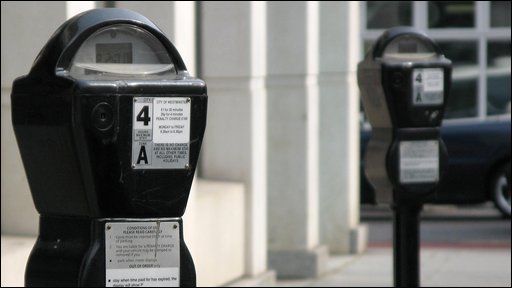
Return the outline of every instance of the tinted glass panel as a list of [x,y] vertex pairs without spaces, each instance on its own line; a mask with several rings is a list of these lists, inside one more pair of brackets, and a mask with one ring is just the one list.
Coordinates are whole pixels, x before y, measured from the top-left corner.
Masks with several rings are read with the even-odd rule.
[[511,96],[511,42],[488,42],[487,69],[487,115],[506,114],[510,114]]
[[382,29],[389,28],[395,26],[408,26],[412,25],[412,5],[410,1],[367,1],[367,29]]
[[443,54],[452,61],[453,65],[452,82],[452,86],[450,94],[448,98],[445,118],[477,117],[478,74],[479,76],[477,57],[477,45],[476,41],[460,41],[456,42],[437,42]]
[[511,27],[511,2],[509,1],[491,1],[490,22],[491,27]]
[[440,28],[463,27],[475,27],[475,3],[472,1],[428,1],[428,24],[430,28]]

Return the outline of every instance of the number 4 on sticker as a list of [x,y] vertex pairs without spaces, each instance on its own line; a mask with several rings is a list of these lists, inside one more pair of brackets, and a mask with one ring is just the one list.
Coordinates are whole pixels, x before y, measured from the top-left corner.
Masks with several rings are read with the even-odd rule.
[[422,83],[422,73],[418,73],[415,79],[418,83]]
[[151,120],[151,117],[149,117],[149,106],[147,105],[145,105],[138,114],[136,118],[137,121],[143,122],[144,126],[147,126]]

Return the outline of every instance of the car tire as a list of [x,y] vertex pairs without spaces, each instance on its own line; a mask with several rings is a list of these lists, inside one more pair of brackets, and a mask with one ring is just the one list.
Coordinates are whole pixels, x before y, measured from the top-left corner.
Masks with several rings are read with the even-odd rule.
[[493,201],[495,205],[500,211],[504,217],[509,218],[511,217],[511,196],[510,175],[511,163],[510,161],[500,166],[493,175],[490,183],[491,195]]

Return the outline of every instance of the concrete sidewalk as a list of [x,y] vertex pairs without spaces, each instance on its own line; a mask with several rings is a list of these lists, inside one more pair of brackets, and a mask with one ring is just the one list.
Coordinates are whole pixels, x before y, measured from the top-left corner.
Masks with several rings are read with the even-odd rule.
[[[486,248],[465,247],[441,248],[424,247],[421,251],[421,261],[420,282],[422,286],[455,286],[476,287],[511,286],[511,249],[502,247]],[[392,251],[391,247],[372,247],[360,255],[336,256],[331,256],[329,262],[330,271],[321,277],[314,279],[290,280],[280,280],[272,286],[279,287],[302,287],[306,286],[313,287],[331,286],[346,287],[384,287],[393,285],[393,279],[392,272],[393,268]],[[12,237],[3,235],[1,239],[1,286],[23,286],[23,278],[26,261],[36,238]],[[249,285],[250,281],[237,281],[231,284],[237,286]]]
[[[482,248],[421,248],[421,258],[420,285],[424,287],[493,287],[497,286],[504,287],[511,287],[511,249],[493,248],[488,249]],[[317,279],[278,281],[275,286],[282,287],[302,287],[306,286],[313,287],[393,287],[393,261],[391,248],[370,248],[365,253],[355,256],[345,256],[331,257],[330,261],[339,263],[338,267],[333,269],[325,275]]]

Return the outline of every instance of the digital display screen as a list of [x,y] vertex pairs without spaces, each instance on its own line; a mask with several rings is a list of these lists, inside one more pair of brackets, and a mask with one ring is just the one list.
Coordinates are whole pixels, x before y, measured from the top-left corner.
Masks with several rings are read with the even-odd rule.
[[132,54],[132,43],[96,43],[96,63],[133,63]]

